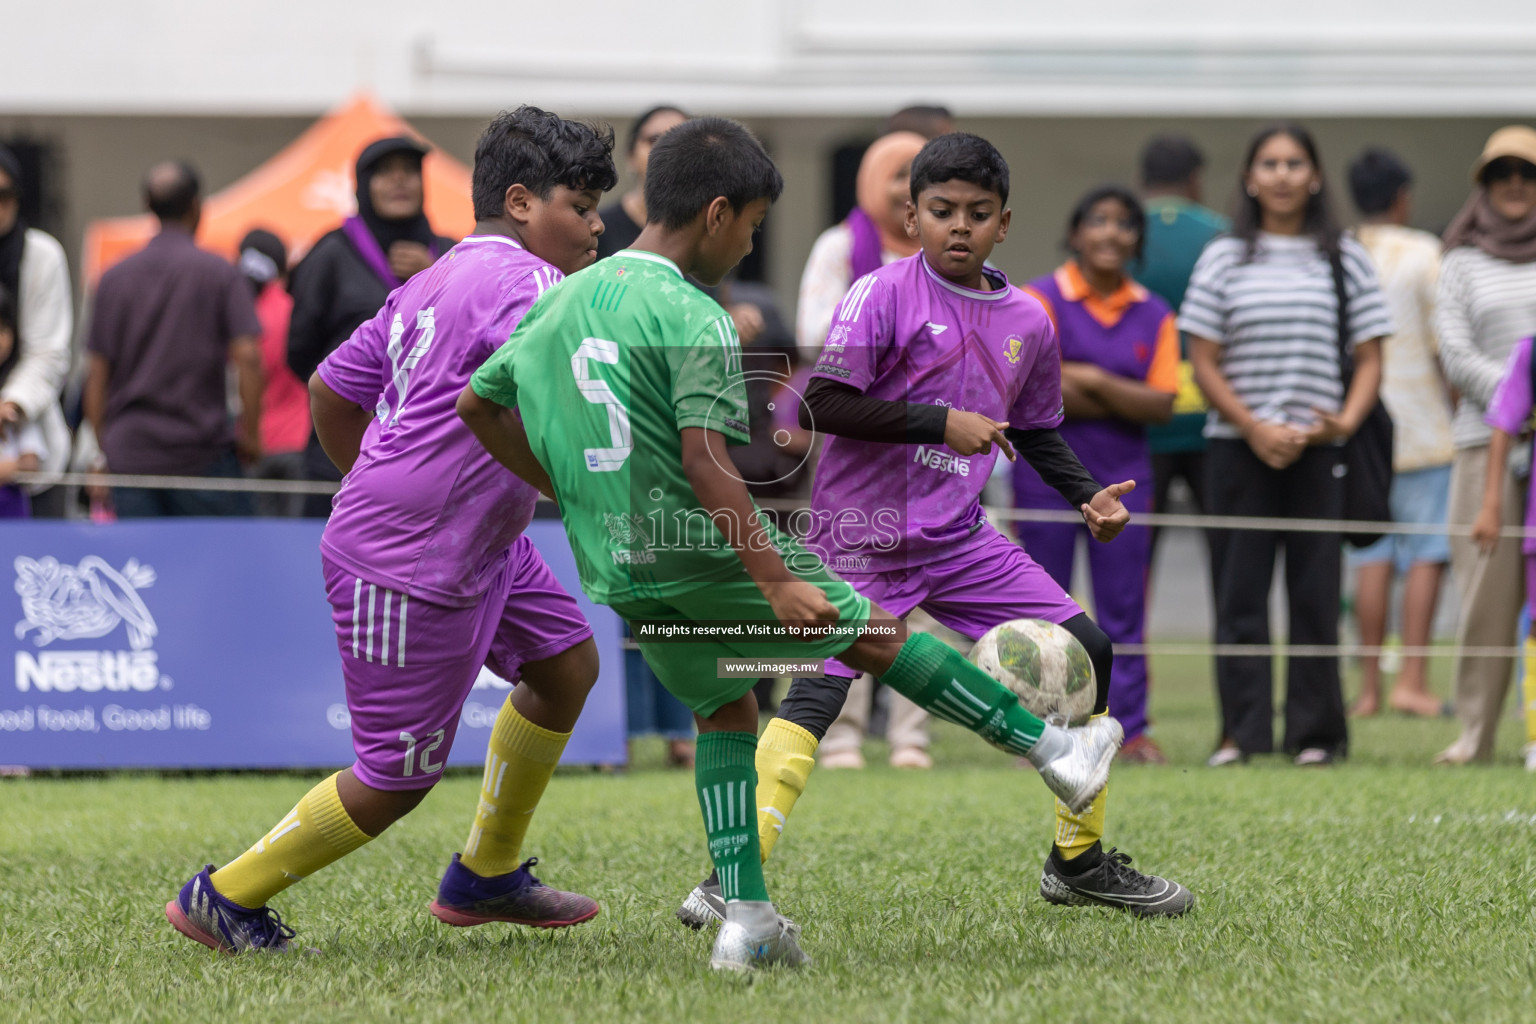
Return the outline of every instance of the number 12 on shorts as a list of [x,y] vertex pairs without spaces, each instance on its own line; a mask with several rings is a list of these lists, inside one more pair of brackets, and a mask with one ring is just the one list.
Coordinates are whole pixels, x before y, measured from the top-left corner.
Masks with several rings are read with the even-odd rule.
[[422,776],[440,772],[444,764],[440,761],[434,763],[429,758],[443,742],[445,735],[445,729],[439,729],[422,738],[426,741],[431,741],[418,749],[418,740],[409,732],[402,731],[399,735],[399,740],[407,745],[404,754],[402,777],[409,778],[418,771]]

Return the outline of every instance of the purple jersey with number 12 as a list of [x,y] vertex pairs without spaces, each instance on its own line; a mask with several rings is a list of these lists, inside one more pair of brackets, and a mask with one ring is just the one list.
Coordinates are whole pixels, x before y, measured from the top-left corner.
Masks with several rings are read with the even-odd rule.
[[[1020,429],[1054,428],[1062,422],[1059,351],[1055,331],[1040,301],[1010,284],[1001,272],[987,267],[990,290],[972,290],[941,277],[920,253],[887,265],[856,281],[842,300],[813,375],[843,382],[877,399],[936,405],[980,413]],[[980,495],[999,452],[961,457],[942,444],[885,444],[829,436],[816,472],[812,500],[814,520],[807,544],[835,570],[859,573],[887,572],[946,558],[987,541]]]
[[336,394],[376,413],[363,438],[359,458],[338,493],[321,544],[324,554],[360,578],[436,604],[470,606],[488,589],[518,536],[530,522],[538,492],[496,463],[456,414],[455,403],[475,370],[504,343],[539,296],[562,277],[558,270],[504,235],[469,236],[391,294],[382,309],[322,363],[318,374]]

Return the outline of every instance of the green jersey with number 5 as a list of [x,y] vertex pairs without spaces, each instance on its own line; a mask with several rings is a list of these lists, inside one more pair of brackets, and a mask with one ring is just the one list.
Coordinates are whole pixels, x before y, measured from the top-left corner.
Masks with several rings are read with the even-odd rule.
[[541,297],[508,340],[472,377],[473,391],[486,400],[518,409],[534,454],[551,479],[586,594],[596,602],[613,603],[680,593],[743,572],[740,560],[699,504],[683,470],[680,431],[687,426],[718,431],[735,444],[749,441],[747,397],[739,341],[728,313],[687,280],[669,259],[645,251],[625,250],[561,281]]

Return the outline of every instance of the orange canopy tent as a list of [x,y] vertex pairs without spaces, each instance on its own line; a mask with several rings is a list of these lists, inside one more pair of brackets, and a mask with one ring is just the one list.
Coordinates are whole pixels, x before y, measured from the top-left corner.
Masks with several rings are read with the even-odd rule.
[[[374,139],[399,135],[422,136],[368,94],[360,94],[325,116],[267,162],[224,189],[205,198],[197,242],[204,247],[232,258],[245,233],[258,226],[274,231],[288,247],[291,261],[306,252],[317,239],[355,212],[354,162],[363,148]],[[456,238],[469,234],[473,227],[470,170],[435,147],[423,163],[425,210],[437,233]],[[96,220],[87,227],[82,258],[89,287],[94,287],[105,269],[144,246],[158,229],[151,215]]]

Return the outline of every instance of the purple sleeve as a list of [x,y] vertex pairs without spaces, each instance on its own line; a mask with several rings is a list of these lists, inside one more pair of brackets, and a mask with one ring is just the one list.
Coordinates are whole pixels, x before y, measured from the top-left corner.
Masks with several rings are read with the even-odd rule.
[[1511,435],[1520,434],[1532,412],[1533,402],[1530,367],[1533,340],[1529,337],[1519,341],[1509,356],[1485,416],[1485,424]]
[[469,363],[471,372],[483,364],[508,341],[523,319],[542,295],[551,287],[563,279],[563,275],[553,266],[543,266],[520,278],[498,298],[499,314],[491,319],[484,334],[475,340]]
[[374,408],[388,383],[388,354],[389,324],[394,314],[393,294],[375,316],[358,327],[351,337],[326,357],[316,372],[333,392],[365,409]]
[[1061,360],[1058,341],[1054,327],[1042,308],[1039,312],[1039,321],[1035,331],[1038,339],[1035,349],[1034,360],[1018,394],[1008,413],[1008,422],[1012,428],[1023,430],[1056,428],[1064,421],[1064,413],[1061,386]]
[[812,376],[828,378],[865,392],[877,378],[884,355],[895,343],[889,304],[890,287],[872,274],[855,281],[840,303]]

